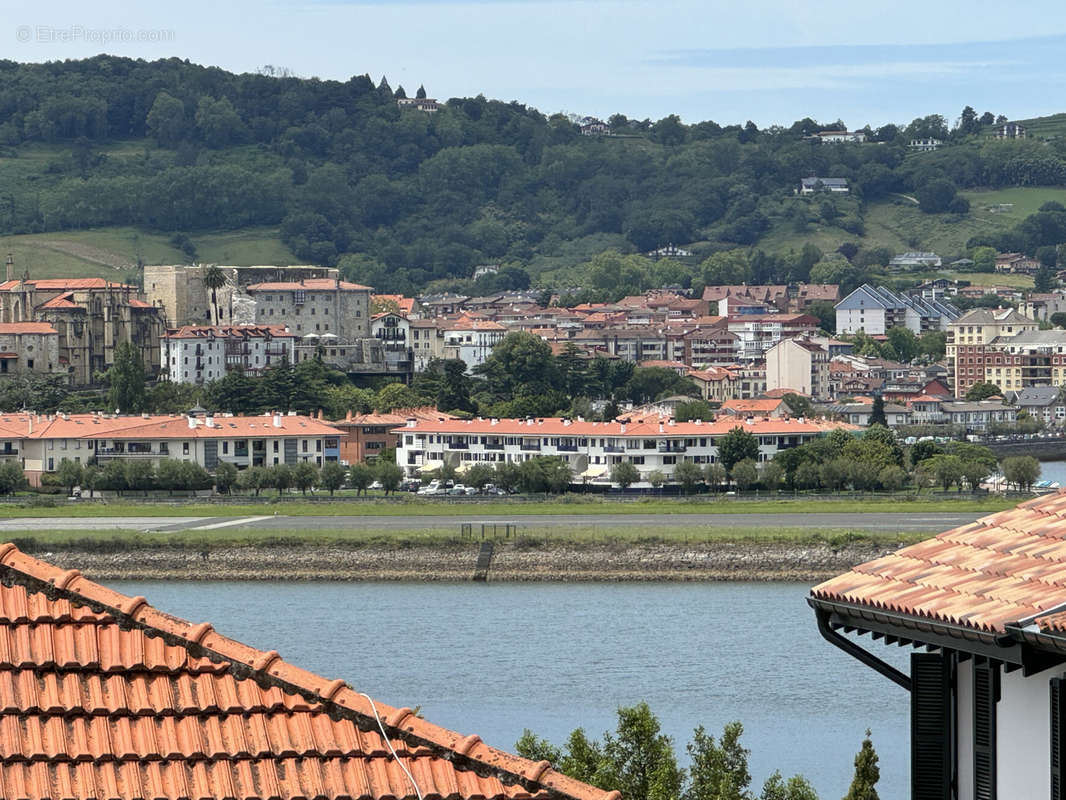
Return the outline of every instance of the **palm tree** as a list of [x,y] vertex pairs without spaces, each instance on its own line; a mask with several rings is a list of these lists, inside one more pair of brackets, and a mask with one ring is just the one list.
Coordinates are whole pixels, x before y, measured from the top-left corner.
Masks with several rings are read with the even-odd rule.
[[203,283],[205,287],[211,290],[211,297],[215,315],[214,324],[220,324],[219,313],[217,298],[217,289],[221,288],[226,285],[227,280],[225,275],[221,268],[216,265],[209,265],[203,272]]

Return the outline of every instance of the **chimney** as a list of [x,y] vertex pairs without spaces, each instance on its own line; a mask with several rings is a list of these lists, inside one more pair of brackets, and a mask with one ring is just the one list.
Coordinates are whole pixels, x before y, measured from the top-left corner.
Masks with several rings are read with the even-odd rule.
[[195,429],[197,425],[196,418],[192,416],[188,416],[187,420],[189,429]]
[[351,421],[352,419],[352,412],[349,408],[346,414],[345,421]]
[[276,412],[273,416],[273,427],[278,428],[282,427],[282,416],[280,412]]
[[406,427],[411,428],[416,427],[417,423],[417,418],[411,417],[406,419]]
[[208,412],[205,417],[205,426],[209,428],[215,427],[214,422],[214,416],[213,412]]

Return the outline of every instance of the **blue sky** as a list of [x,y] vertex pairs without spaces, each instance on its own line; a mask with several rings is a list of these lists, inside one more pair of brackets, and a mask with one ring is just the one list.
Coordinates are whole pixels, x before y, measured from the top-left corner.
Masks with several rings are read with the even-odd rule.
[[1017,119],[1066,110],[1066,1],[1026,0],[1018,3],[896,0],[890,3],[687,0],[465,0],[239,0],[169,4],[123,1],[14,3],[2,1],[1,56],[27,61],[79,58],[105,51],[150,59],[176,56],[237,71],[249,71],[265,64],[285,66],[298,75],[341,79],[366,72],[412,91],[421,83],[437,98],[478,94],[526,103],[547,113],[562,111],[606,117],[615,112],[652,120],[677,112],[687,123],[711,118],[720,123],[788,124],[807,115],[826,122],[841,118],[851,127],[910,121],[913,117],[937,112],[954,121],[965,104]]

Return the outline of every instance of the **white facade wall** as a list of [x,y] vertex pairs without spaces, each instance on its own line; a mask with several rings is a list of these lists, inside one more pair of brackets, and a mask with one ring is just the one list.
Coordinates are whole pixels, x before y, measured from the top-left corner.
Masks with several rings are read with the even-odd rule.
[[[1027,677],[1019,670],[1007,673],[1000,671],[1001,693],[996,708],[996,762],[997,794],[998,798],[1050,798],[1050,679],[1062,674],[1062,668],[1058,667]],[[959,750],[963,750],[963,740],[959,738]]]
[[[623,461],[633,462],[643,476],[653,470],[662,470],[669,480],[677,463],[689,461],[699,464],[715,463],[717,459],[716,437],[724,435],[725,431],[679,435],[669,433],[670,425],[664,424],[660,435],[639,434],[630,436],[608,433],[606,427],[601,437],[583,433],[570,436],[556,432],[540,432],[535,423],[519,434],[509,427],[507,434],[481,430],[468,433],[431,433],[427,431],[402,432],[397,450],[397,463],[413,475],[423,468],[435,469],[447,462],[455,466],[468,466],[478,463],[521,462],[539,456],[556,456],[564,458],[575,471],[574,481],[580,483],[584,469],[604,468],[598,482],[607,481],[610,467]],[[781,449],[800,445],[820,436],[821,432],[789,433],[784,422],[781,430],[772,434],[755,434],[760,446],[759,462],[769,461]]]
[[506,331],[500,330],[453,330],[444,332],[444,359],[461,359],[467,365],[468,371],[486,361],[491,353],[493,347],[503,339]]
[[866,309],[836,309],[836,333],[841,334],[846,333],[851,334],[863,331],[871,335],[880,335],[886,332],[885,320],[886,316],[884,309],[871,307]]
[[162,338],[161,343],[161,362],[167,371],[169,380],[180,383],[205,383],[220,379],[228,370],[241,367],[250,372],[258,372],[285,359],[294,364],[294,337],[271,337],[269,341],[264,337],[249,337],[239,341],[240,355],[227,355],[226,338]]

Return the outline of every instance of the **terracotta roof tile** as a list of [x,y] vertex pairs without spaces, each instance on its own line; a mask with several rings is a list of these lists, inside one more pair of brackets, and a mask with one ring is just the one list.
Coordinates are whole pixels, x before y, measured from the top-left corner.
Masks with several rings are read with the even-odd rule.
[[1066,631],[1066,612],[1058,608],[1066,604],[1066,491],[1025,502],[1012,510],[996,513],[865,564],[812,589],[813,598],[839,601],[865,608],[893,611],[914,617],[932,619],[981,631],[1003,633],[1006,625],[1048,611],[1037,623],[1046,630]]
[[0,335],[7,334],[57,334],[58,332],[51,323],[45,322],[20,322],[16,323],[0,323]]
[[[9,544],[0,547],[0,797],[45,800],[76,798],[199,800],[240,797],[245,800],[329,797],[392,800],[414,796],[408,770],[426,798],[497,800],[618,800],[618,793],[606,793],[557,773],[546,762],[534,763],[424,721],[409,710],[374,703],[340,681],[323,678],[283,661],[275,652],[262,652],[225,637],[207,624],[195,625],[152,608],[142,597],[128,597],[29,556]],[[381,716],[385,739],[374,714]]]
[[339,289],[343,291],[371,291],[371,287],[330,278],[316,278],[290,282],[263,282],[246,286],[248,290],[267,291],[288,291],[305,290],[326,291]]

